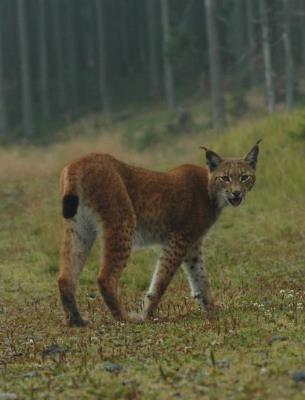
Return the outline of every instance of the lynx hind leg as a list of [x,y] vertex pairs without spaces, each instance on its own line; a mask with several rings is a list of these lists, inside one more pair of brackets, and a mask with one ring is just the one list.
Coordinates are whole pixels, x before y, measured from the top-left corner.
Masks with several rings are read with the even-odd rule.
[[88,257],[96,236],[96,233],[92,225],[84,217],[82,219],[81,210],[79,210],[78,215],[72,219],[65,220],[64,227],[64,235],[61,249],[60,272],[58,282],[60,294],[68,326],[81,326],[86,325],[87,322],[83,320],[79,312],[75,298],[75,294],[80,274]]
[[127,264],[127,261],[131,253],[133,241],[135,224],[135,219],[133,216],[129,217],[125,215],[124,219],[119,223],[112,223],[110,226],[104,227],[104,233],[103,237],[104,245],[103,260],[101,270],[98,279],[100,290],[105,303],[110,310],[113,316],[116,320],[123,321],[129,319],[126,311],[120,300],[118,287],[119,285],[119,280],[123,270]]
[[198,302],[201,308],[208,308],[213,306],[213,302],[208,275],[204,266],[204,262],[201,249],[201,242],[192,246],[189,250],[185,259],[183,268],[187,276],[191,291],[192,295]]
[[170,282],[186,255],[187,243],[181,235],[174,235],[163,248],[161,256],[157,263],[148,291],[144,299],[144,312],[143,319],[151,318],[162,296],[166,290]]

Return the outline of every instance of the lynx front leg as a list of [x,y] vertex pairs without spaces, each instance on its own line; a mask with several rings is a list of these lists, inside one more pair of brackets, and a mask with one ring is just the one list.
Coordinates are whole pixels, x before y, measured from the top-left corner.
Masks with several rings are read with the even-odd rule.
[[144,319],[151,318],[161,298],[178,268],[182,262],[185,256],[187,247],[187,243],[181,235],[174,235],[169,241],[162,251],[162,254],[158,262],[148,291],[144,300]]
[[191,289],[192,295],[198,302],[201,308],[208,308],[213,307],[213,302],[208,275],[205,269],[202,255],[200,247],[201,247],[201,243],[192,247],[189,251],[186,259],[185,260],[184,270],[185,270],[189,283]]
[[81,326],[86,325],[86,321],[83,320],[79,312],[75,298],[75,293],[80,274],[89,254],[95,238],[95,233],[87,227],[83,226],[75,220],[65,221],[64,236],[61,250],[60,273],[58,281],[61,299],[66,317],[67,322],[69,326]]

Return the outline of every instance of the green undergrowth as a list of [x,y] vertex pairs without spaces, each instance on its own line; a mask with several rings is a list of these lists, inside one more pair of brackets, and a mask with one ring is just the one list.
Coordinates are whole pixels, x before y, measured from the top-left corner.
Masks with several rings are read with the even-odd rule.
[[[0,178],[0,398],[34,399],[304,399],[305,383],[296,383],[291,377],[294,372],[305,371],[305,182],[304,175],[305,165],[304,112],[298,111],[292,114],[277,115],[260,120],[246,120],[222,132],[189,133],[163,143],[153,143],[149,149],[139,153],[130,151],[118,132],[110,132],[100,143],[100,137],[92,135],[80,141],[74,140],[44,148],[11,148],[0,156]],[[109,151],[126,160],[146,167],[162,170],[184,162],[203,163],[203,155],[198,147],[201,143],[226,156],[243,156],[259,138],[262,138],[256,185],[243,206],[237,209],[226,209],[205,240],[204,249],[206,263],[219,309],[214,314],[201,314],[192,300],[182,270],[178,273],[161,303],[155,320],[141,325],[114,322],[98,294],[96,282],[100,257],[98,242],[82,275],[78,295],[81,312],[90,320],[90,327],[83,329],[70,329],[64,326],[57,290],[58,252],[61,236],[60,202],[58,196],[58,172],[65,162],[85,150]],[[143,296],[158,256],[159,247],[135,250],[122,279],[122,297],[130,310],[140,310]],[[158,113],[148,116],[150,127],[153,116],[158,120]],[[46,350],[53,345],[55,350],[49,354]]]

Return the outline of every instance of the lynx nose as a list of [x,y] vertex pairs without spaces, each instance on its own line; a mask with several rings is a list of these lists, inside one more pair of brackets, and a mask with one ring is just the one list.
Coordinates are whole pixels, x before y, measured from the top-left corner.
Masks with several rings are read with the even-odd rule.
[[242,197],[242,195],[241,191],[233,191],[232,193],[234,198],[238,198]]

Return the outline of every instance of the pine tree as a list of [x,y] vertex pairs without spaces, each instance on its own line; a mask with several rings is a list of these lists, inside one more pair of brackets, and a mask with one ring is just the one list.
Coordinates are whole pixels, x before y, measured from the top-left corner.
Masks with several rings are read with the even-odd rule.
[[286,105],[288,110],[291,111],[295,102],[294,77],[294,67],[292,51],[291,46],[290,19],[290,5],[289,0],[283,0],[283,13],[284,17],[283,30],[283,37],[285,60],[285,64],[286,86]]
[[260,13],[262,34],[262,42],[264,59],[265,69],[265,80],[266,84],[268,105],[268,109],[270,113],[274,112],[275,108],[275,93],[273,79],[273,75],[271,57],[270,37],[269,30],[268,16],[266,6],[265,0],[260,0],[259,5],[260,9]]
[[104,17],[104,13],[103,4],[104,0],[95,0],[96,6],[97,32],[98,54],[97,53],[98,63],[98,69],[99,89],[99,93],[100,103],[102,108],[106,113],[110,112],[110,97],[107,78],[106,57],[106,41],[105,36]]
[[160,95],[160,77],[158,61],[157,52],[157,34],[156,17],[155,0],[146,0],[147,14],[148,39],[149,55],[149,70],[150,88],[152,96],[157,97]]
[[222,86],[221,76],[222,76],[219,50],[218,37],[215,20],[215,0],[205,0],[206,22],[208,41],[209,58],[210,80],[212,101],[213,115],[213,124],[216,129],[225,123],[225,117],[224,96]]
[[165,92],[167,103],[170,108],[174,108],[175,104],[174,79],[173,66],[170,57],[169,51],[170,39],[170,19],[169,0],[161,0],[161,16],[163,36],[163,58],[164,78]]
[[49,83],[48,60],[48,53],[47,34],[46,17],[47,11],[46,6],[47,8],[46,0],[39,0],[39,44],[40,76],[40,89],[42,113],[45,118],[50,118],[49,90]]
[[4,75],[4,70],[3,68],[4,64],[3,43],[3,23],[4,19],[3,14],[3,5],[1,5],[0,8],[0,136],[5,134],[7,132],[8,128],[7,112],[5,104]]
[[27,27],[26,10],[26,2],[23,0],[17,0],[17,10],[19,41],[19,47],[21,67],[21,99],[22,113],[23,127],[26,135],[30,135],[34,133],[33,113],[32,98],[32,85],[30,72],[29,53],[29,48]]

